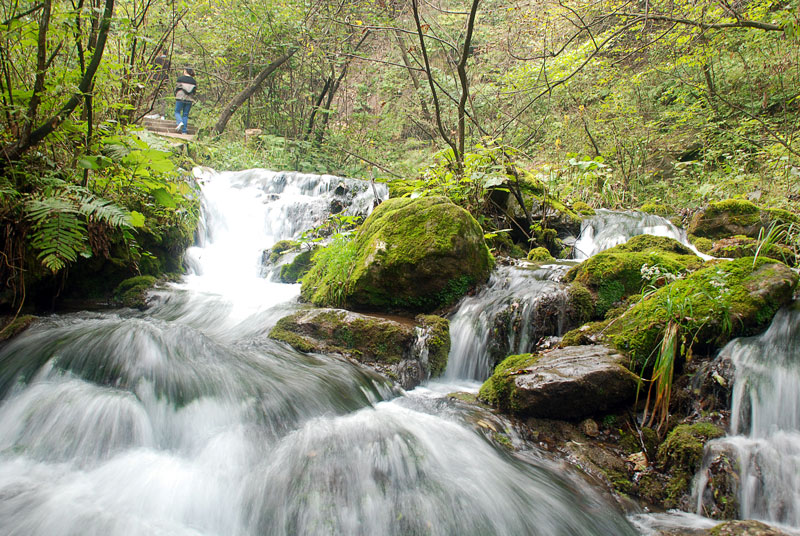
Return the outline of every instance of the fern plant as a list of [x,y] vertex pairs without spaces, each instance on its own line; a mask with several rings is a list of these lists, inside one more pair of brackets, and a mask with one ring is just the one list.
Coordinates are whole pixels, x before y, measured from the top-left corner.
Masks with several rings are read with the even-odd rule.
[[23,205],[24,214],[31,224],[29,237],[31,246],[37,253],[37,257],[45,268],[56,273],[77,260],[79,256],[91,257],[91,249],[88,245],[87,223],[91,222],[104,223],[115,229],[126,229],[131,227],[129,214],[112,202],[95,196],[83,187],[61,183],[28,198]]

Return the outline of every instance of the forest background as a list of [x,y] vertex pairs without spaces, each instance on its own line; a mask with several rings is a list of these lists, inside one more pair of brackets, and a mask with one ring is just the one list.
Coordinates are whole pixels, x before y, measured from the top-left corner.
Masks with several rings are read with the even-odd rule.
[[[670,214],[725,198],[746,198],[762,205],[796,211],[800,197],[799,107],[800,43],[797,1],[622,0],[316,1],[45,0],[37,3],[3,0],[0,12],[0,223],[3,233],[0,269],[4,306],[23,304],[27,279],[51,280],[49,293],[60,292],[71,266],[95,260],[131,273],[161,273],[174,270],[158,251],[186,247],[199,214],[198,201],[187,171],[196,163],[220,169],[266,168],[330,174],[388,181],[396,194],[444,194],[474,212],[489,233],[499,232],[482,216],[486,189],[536,181],[555,201],[576,207],[634,208],[658,202]],[[200,93],[189,118],[199,134],[179,151],[139,126],[146,115],[172,116],[174,79],[185,65],[195,68]],[[173,70],[162,79],[156,57],[166,53]]]

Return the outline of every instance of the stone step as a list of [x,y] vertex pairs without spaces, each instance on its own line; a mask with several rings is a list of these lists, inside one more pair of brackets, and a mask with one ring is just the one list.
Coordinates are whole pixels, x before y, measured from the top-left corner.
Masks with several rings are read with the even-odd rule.
[[[154,132],[175,132],[175,121],[171,119],[144,118],[143,122],[143,126],[147,129]],[[193,135],[197,133],[197,128],[189,124],[187,131],[188,134]]]

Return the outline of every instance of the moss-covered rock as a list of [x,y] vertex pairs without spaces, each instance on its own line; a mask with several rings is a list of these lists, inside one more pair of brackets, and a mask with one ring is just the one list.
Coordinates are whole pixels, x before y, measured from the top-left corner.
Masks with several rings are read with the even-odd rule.
[[527,259],[534,262],[552,262],[556,259],[550,254],[549,250],[543,247],[539,247],[531,249],[528,253]]
[[129,278],[123,281],[117,286],[114,292],[114,301],[118,304],[127,307],[143,309],[147,307],[147,292],[156,284],[156,277],[145,275]]
[[728,238],[723,238],[713,242],[708,254],[717,257],[732,258],[751,257],[757,254],[761,256],[767,257],[782,261],[788,265],[794,265],[796,262],[794,251],[788,247],[773,243],[769,244],[765,243],[761,243],[756,239],[741,235]]
[[452,304],[473,286],[486,281],[493,266],[493,259],[484,242],[482,229],[470,214],[442,196],[414,199],[389,199],[377,207],[350,242],[334,244],[316,253],[314,266],[304,278],[301,291],[303,298],[317,305],[344,305],[351,309],[379,311],[401,310],[419,312],[427,312]]
[[[270,338],[286,342],[301,352],[338,353],[370,366],[401,384],[405,388],[412,388],[431,376],[440,375],[446,367],[450,344],[449,323],[446,319],[433,315],[421,315],[414,321],[402,321],[359,314],[339,309],[308,309],[280,319],[270,333]],[[422,340],[425,344],[417,344]]]
[[675,320],[689,333],[694,333],[695,346],[708,350],[720,347],[734,337],[758,333],[768,325],[779,308],[790,301],[798,279],[797,274],[783,264],[771,259],[742,258],[732,261],[721,261],[694,273],[685,279],[678,280],[660,289],[628,310],[605,328],[604,337],[617,348],[630,356],[633,370],[641,370],[658,345],[668,320]]
[[643,205],[637,210],[645,213],[652,214],[668,218],[674,212],[671,208],[666,205],[653,203],[647,203]]
[[297,283],[310,269],[313,263],[312,260],[313,250],[306,250],[299,253],[287,264],[282,265],[280,269],[279,279],[281,282],[290,284]]
[[37,317],[33,315],[18,315],[20,316],[4,317],[0,318],[0,342],[6,341],[17,335],[29,327]]
[[565,277],[569,281],[580,284],[590,291],[594,299],[594,318],[602,318],[608,310],[628,296],[640,293],[644,285],[651,281],[647,278],[649,272],[642,273],[645,265],[651,269],[655,284],[663,277],[661,284],[665,283],[667,277],[674,276],[682,271],[697,269],[704,262],[685,246],[670,238],[647,235],[638,235],[623,244],[596,254],[568,272]]
[[493,374],[482,386],[479,393],[481,399],[505,411],[519,415],[557,419],[577,419],[605,412],[632,400],[636,390],[637,381],[635,376],[623,366],[624,357],[605,346],[596,345],[558,349],[540,355],[526,354],[510,356],[497,366]]
[[748,201],[740,199],[727,199],[710,205],[694,215],[688,228],[688,233],[701,237],[716,239],[740,235],[757,238],[762,230],[768,229],[773,223],[778,225],[783,224],[800,222],[797,216],[787,211],[776,209],[763,209]]
[[573,204],[572,209],[581,215],[586,216],[592,216],[596,214],[595,210],[591,206],[584,202],[578,201]]
[[724,429],[710,423],[696,423],[689,425],[680,425],[675,427],[658,449],[657,460],[662,470],[668,471],[670,477],[667,485],[664,506],[668,508],[680,507],[686,501],[692,477],[698,469],[703,457],[703,451],[707,442],[725,435]]
[[707,536],[788,536],[788,534],[772,527],[762,522],[753,520],[736,520],[723,523],[711,529],[707,532]]
[[724,442],[708,446],[704,452],[705,486],[701,491],[704,516],[714,519],[734,519],[739,516],[738,491],[740,487],[739,464],[738,465],[739,455],[734,446]]

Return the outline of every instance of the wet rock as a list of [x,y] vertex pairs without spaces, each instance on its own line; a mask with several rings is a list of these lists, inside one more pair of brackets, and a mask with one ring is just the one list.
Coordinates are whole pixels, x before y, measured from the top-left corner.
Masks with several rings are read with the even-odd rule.
[[759,521],[751,520],[736,520],[723,523],[709,530],[705,534],[708,536],[788,536],[788,534]]
[[670,477],[666,487],[666,495],[663,503],[666,508],[679,508],[690,511],[690,503],[689,498],[691,481],[695,473],[700,467],[706,443],[712,439],[722,437],[725,433],[723,429],[711,423],[696,423],[676,426],[669,434],[658,450],[657,461],[660,469],[667,472]]
[[747,257],[757,255],[772,258],[793,266],[796,262],[794,251],[788,247],[777,244],[761,244],[757,239],[740,235],[727,238],[723,238],[713,242],[711,247],[707,252],[714,257],[735,258]]
[[760,232],[765,232],[772,224],[797,223],[800,219],[792,213],[777,209],[763,209],[748,201],[740,199],[730,199],[711,204],[694,215],[687,230],[690,234],[700,237],[715,239],[742,235],[757,239]]
[[115,304],[132,308],[143,309],[147,308],[147,292],[152,289],[156,282],[156,278],[152,276],[136,276],[125,280],[119,283],[114,292],[113,300]]
[[714,443],[707,447],[702,471],[697,476],[702,505],[702,514],[713,519],[729,520],[738,517],[738,500],[739,478],[737,466],[737,454],[733,447],[725,443]]
[[636,377],[624,367],[625,358],[610,348],[600,345],[571,347],[554,350],[540,355],[530,354],[509,357],[497,366],[491,378],[485,382],[480,391],[480,398],[506,411],[520,415],[559,419],[576,419],[602,413],[631,401],[636,393]]
[[364,315],[339,309],[308,309],[280,319],[270,333],[270,338],[286,342],[301,352],[338,353],[369,366],[400,384],[405,389],[413,388],[430,377],[440,375],[446,367],[449,350],[449,321],[435,315],[420,315],[415,319],[391,319]]
[[328,255],[319,255],[316,264],[304,279],[301,293],[304,299],[321,306],[335,305],[363,311],[395,311],[427,312],[452,304],[474,286],[487,280],[494,261],[485,244],[481,228],[470,214],[444,197],[427,197],[416,199],[402,198],[390,199],[379,205],[359,229],[352,241],[329,246]]

